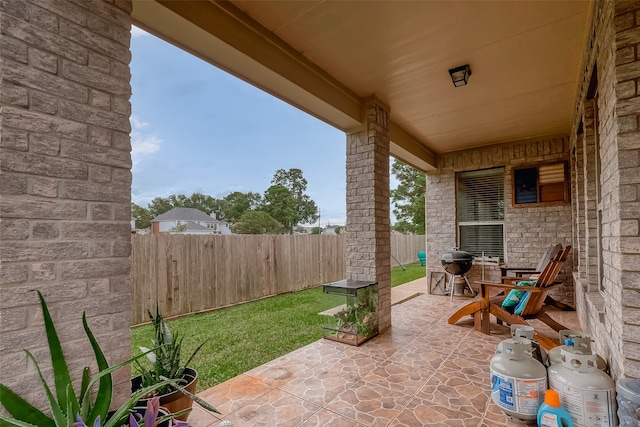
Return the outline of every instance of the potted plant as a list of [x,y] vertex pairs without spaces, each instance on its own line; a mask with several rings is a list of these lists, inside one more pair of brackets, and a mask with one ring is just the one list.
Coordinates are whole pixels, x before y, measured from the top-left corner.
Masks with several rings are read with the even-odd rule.
[[[176,421],[171,417],[176,414],[170,414],[164,409],[160,407],[158,398],[151,398],[153,399],[148,399],[146,407],[134,407],[134,413],[129,414],[129,422],[122,427],[170,427],[171,425],[174,427],[189,427],[189,425],[183,421]],[[88,427],[78,414],[77,421],[69,427]],[[102,427],[99,417],[92,427]],[[170,423],[173,420],[173,424]]]
[[[38,292],[43,314],[45,330],[49,347],[55,382],[53,390],[49,387],[42,374],[38,362],[30,351],[25,350],[28,357],[33,361],[46,394],[51,414],[45,414],[3,384],[0,384],[0,403],[12,418],[0,414],[0,424],[24,427],[70,427],[78,417],[92,425],[102,425],[102,427],[119,427],[123,425],[133,408],[141,397],[156,389],[171,383],[173,380],[165,380],[137,391],[121,406],[116,411],[110,411],[112,400],[112,372],[125,366],[146,354],[144,353],[112,367],[108,365],[106,358],[87,323],[85,313],[83,313],[83,327],[95,355],[98,373],[92,377],[88,367],[84,368],[79,395],[75,391],[61,345],[48,308],[42,295]],[[98,391],[92,390],[96,384]]]
[[[192,402],[196,401],[199,405],[210,411],[220,413],[215,408],[195,396],[198,374],[189,364],[206,342],[201,343],[182,364],[182,342],[184,337],[177,333],[172,334],[167,324],[162,317],[157,303],[155,316],[148,310],[148,314],[154,328],[155,337],[152,341],[154,350],[150,350],[145,347],[140,347],[141,352],[147,355],[148,363],[144,364],[134,361],[140,374],[132,379],[132,392],[162,383],[168,379],[172,380],[152,390],[142,400],[158,396],[161,405],[173,413],[183,411],[192,407]],[[177,418],[185,422],[189,413],[185,413]]]

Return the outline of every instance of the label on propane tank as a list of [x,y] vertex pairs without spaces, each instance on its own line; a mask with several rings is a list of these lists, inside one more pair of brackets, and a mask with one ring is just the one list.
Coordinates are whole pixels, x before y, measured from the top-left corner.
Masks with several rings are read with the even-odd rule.
[[560,382],[555,378],[550,376],[549,387],[555,390],[559,393],[562,403],[565,408],[570,415],[576,427],[614,427],[613,406],[613,389],[607,390],[588,390],[564,384]]
[[545,377],[536,379],[521,379],[498,373],[491,371],[492,387],[492,399],[499,407],[524,415],[536,416],[544,395],[547,380]]

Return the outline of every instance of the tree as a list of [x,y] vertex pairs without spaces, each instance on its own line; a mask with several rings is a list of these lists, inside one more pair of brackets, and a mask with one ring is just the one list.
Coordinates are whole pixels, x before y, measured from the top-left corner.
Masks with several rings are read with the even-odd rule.
[[280,169],[276,171],[271,182],[274,185],[279,185],[284,187],[289,190],[295,201],[295,217],[293,220],[293,226],[302,223],[314,223],[318,217],[318,209],[315,202],[305,193],[307,186],[307,180],[304,178],[301,170],[296,168],[292,168],[288,170]]
[[201,193],[193,193],[190,197],[186,198],[183,203],[180,207],[196,208],[210,216],[215,211],[218,205],[219,200],[212,197],[212,196]]
[[345,227],[340,226],[336,226],[334,230],[337,235],[340,235],[342,230]]
[[232,223],[239,221],[244,213],[251,210],[255,210],[260,206],[262,198],[260,194],[251,192],[246,193],[238,192],[233,192],[220,200],[219,206],[218,210],[215,211],[218,219],[223,219]]
[[322,228],[322,227],[317,226],[312,228],[311,233],[313,235],[317,235],[322,234],[323,229]]
[[217,210],[220,203],[220,200],[213,198],[212,196],[201,193],[193,193],[190,197],[183,194],[171,195],[165,198],[159,197],[154,198],[148,205],[148,209],[151,219],[176,207],[193,208],[197,209],[209,215]]
[[232,227],[233,233],[240,234],[269,234],[277,232],[280,228],[280,224],[266,212],[260,211],[246,211],[241,217]]
[[297,215],[295,198],[287,188],[281,185],[272,185],[264,193],[262,210],[266,212],[279,222],[288,233],[293,234],[293,229],[297,224]]
[[168,211],[175,207],[172,202],[169,198],[156,197],[149,203],[147,208],[149,212],[151,220],[159,215]]
[[404,233],[425,234],[425,207],[426,175],[412,167],[403,163],[398,160],[394,160],[392,167],[392,174],[400,181],[396,189],[391,190],[391,201],[394,205],[393,212],[397,220],[396,224],[394,224],[393,229]]
[[151,216],[149,210],[138,205],[134,203],[131,203],[131,214],[133,219],[135,219],[135,229],[145,229],[151,227]]
[[176,233],[184,233],[187,229],[188,224],[186,222],[185,224],[181,224],[177,225],[176,226],[171,228],[170,231]]

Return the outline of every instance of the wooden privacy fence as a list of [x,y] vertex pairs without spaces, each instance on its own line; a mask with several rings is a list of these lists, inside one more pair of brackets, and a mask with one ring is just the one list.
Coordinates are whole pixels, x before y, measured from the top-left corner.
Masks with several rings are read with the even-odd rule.
[[[163,314],[166,318],[210,310],[279,294],[305,289],[345,278],[346,274],[344,237],[339,235],[171,235],[132,235],[131,277],[132,287],[132,325],[148,321],[147,309],[154,309],[157,301]],[[416,253],[424,248],[424,236],[392,235],[392,252],[401,263],[417,262]]]
[[425,235],[409,235],[391,234],[391,251],[392,257],[391,262],[391,266],[397,266],[398,262],[405,264],[414,263],[418,262],[417,253],[420,251],[426,251],[426,239]]

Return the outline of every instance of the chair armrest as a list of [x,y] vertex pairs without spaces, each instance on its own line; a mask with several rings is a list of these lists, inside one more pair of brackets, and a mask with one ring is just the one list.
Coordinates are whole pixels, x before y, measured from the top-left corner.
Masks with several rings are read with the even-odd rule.
[[526,269],[510,270],[516,277],[520,277],[527,276],[535,274],[539,274],[542,273],[534,268],[531,269]]
[[535,270],[535,267],[510,267],[504,266],[506,267],[502,267],[502,270],[507,271],[518,271],[516,270],[525,271],[530,271]]
[[512,272],[527,272],[524,274],[529,274],[529,272],[532,272],[536,270],[536,267],[513,267],[501,266],[501,273],[503,276],[507,276],[516,273],[509,273]]
[[488,288],[498,288],[506,290],[520,290],[534,292],[538,292],[547,291],[563,284],[563,282],[557,282],[552,285],[546,287],[532,286],[519,286],[511,284],[493,282],[477,281],[473,283],[480,285],[481,289]]
[[525,281],[523,277],[513,276],[501,276],[501,279],[502,283],[507,283],[516,282]]
[[478,282],[474,282],[482,287],[491,288],[499,288],[505,290],[510,290],[514,289],[521,290],[527,290],[530,288],[537,288],[534,286],[518,286],[514,284],[503,283],[491,282],[484,282],[482,281]]

